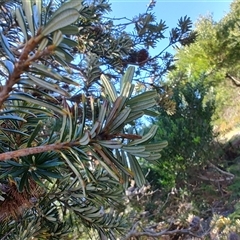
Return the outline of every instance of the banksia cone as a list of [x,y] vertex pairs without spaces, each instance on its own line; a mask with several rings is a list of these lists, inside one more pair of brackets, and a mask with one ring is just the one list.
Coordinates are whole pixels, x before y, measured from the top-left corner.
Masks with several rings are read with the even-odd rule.
[[149,57],[149,54],[147,50],[146,49],[142,49],[138,51],[136,50],[132,50],[129,54],[128,58],[123,60],[122,63],[125,68],[128,64],[140,64],[138,65],[143,66],[147,61]]
[[146,49],[142,49],[138,51],[137,56],[137,63],[142,64],[140,63],[144,64],[147,60],[149,56],[149,54],[147,50]]

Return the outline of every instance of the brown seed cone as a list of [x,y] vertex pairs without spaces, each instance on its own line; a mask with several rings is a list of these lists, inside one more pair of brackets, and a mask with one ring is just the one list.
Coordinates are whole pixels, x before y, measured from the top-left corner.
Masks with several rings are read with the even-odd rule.
[[3,201],[0,201],[0,222],[3,221],[10,219],[16,219],[20,217],[23,213],[23,211],[32,207],[33,207],[34,203],[36,200],[40,195],[42,191],[40,187],[34,182],[33,181],[29,181],[29,186],[30,190],[28,193],[25,189],[23,192],[19,192],[15,183],[11,181],[7,184],[1,184],[1,190],[5,193],[1,196],[5,198]]

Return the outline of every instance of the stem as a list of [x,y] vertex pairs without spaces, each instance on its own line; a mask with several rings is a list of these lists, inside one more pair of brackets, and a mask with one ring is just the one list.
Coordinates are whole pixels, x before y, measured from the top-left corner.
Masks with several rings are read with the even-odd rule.
[[6,84],[0,88],[0,108],[1,110],[4,101],[8,98],[9,94],[12,90],[13,85],[17,83],[20,79],[20,75],[21,75],[23,71],[28,69],[30,63],[26,60],[29,58],[29,53],[33,51],[34,49],[39,43],[42,39],[43,37],[44,36],[40,35],[38,37],[32,38],[27,42],[21,55],[19,58],[19,59],[15,64],[13,73],[11,74],[6,82]]
[[63,143],[59,143],[48,145],[33,147],[28,148],[24,149],[21,149],[9,152],[1,153],[0,156],[0,161],[3,161],[16,158],[40,153],[49,151],[53,151],[65,149],[71,146],[73,146],[77,144],[76,142],[65,142]]

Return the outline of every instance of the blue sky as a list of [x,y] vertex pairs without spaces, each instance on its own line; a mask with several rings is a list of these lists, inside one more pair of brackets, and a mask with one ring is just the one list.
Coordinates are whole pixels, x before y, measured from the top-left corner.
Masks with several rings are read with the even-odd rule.
[[[191,18],[192,22],[195,23],[200,16],[204,16],[212,14],[215,21],[218,21],[226,15],[230,10],[230,5],[233,0],[164,0],[156,0],[156,6],[154,7],[154,11],[158,21],[161,19],[166,22],[166,24],[170,29],[177,26],[178,19],[186,15]],[[109,0],[109,3],[111,3],[112,12],[109,16],[118,18],[123,17],[131,18],[145,12],[150,1],[151,0]],[[161,41],[157,48],[150,50],[150,54],[158,52],[168,45],[168,40],[166,39]],[[168,28],[165,35],[168,38]],[[173,49],[168,49],[171,53]]]
[[[199,15],[205,15],[211,13],[213,13],[214,18],[216,21],[222,18],[229,10],[230,4],[233,1],[227,0],[182,0],[157,0],[156,6],[154,10],[158,19],[163,19],[170,27],[174,27],[176,24],[178,19],[183,16],[188,15],[194,23],[198,19]],[[112,5],[112,9],[113,11],[111,15],[117,17],[129,17],[129,18],[145,11],[148,4],[150,0],[111,0],[109,1]]]

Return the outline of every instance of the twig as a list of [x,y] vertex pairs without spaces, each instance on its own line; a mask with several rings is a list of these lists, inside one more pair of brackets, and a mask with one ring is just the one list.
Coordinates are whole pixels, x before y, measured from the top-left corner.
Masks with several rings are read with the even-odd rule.
[[240,80],[235,78],[235,77],[232,76],[228,73],[226,73],[226,77],[230,78],[234,84],[235,85],[239,87],[240,85]]
[[30,39],[26,44],[22,53],[18,60],[15,64],[13,73],[9,76],[8,80],[7,80],[5,85],[1,87],[0,96],[0,108],[1,108],[4,101],[8,98],[9,94],[12,90],[13,85],[14,85],[20,80],[20,76],[25,69],[26,71],[29,67],[29,61],[27,61],[29,57],[29,53],[33,51],[33,50],[40,42],[44,36],[42,35],[40,35]]
[[65,142],[63,143],[59,143],[47,145],[40,146],[27,148],[25,149],[21,149],[13,151],[1,153],[0,156],[0,161],[3,161],[16,158],[30,155],[34,154],[43,153],[41,152],[55,151],[59,150],[66,149],[77,144],[79,144],[79,142]]
[[136,238],[145,236],[146,237],[160,237],[166,235],[170,235],[179,234],[188,235],[199,238],[199,239],[203,239],[203,236],[207,236],[205,234],[200,236],[192,232],[188,229],[184,229],[178,230],[178,229],[170,231],[168,230],[164,230],[160,232],[149,231],[139,232],[136,231],[137,226],[139,223],[140,222],[136,222],[133,226],[129,233],[124,237],[120,240],[128,240],[133,237],[137,237]]
[[234,175],[231,173],[227,172],[223,170],[222,170],[213,164],[209,162],[209,165],[217,170],[221,173],[229,176],[233,178],[234,178]]

